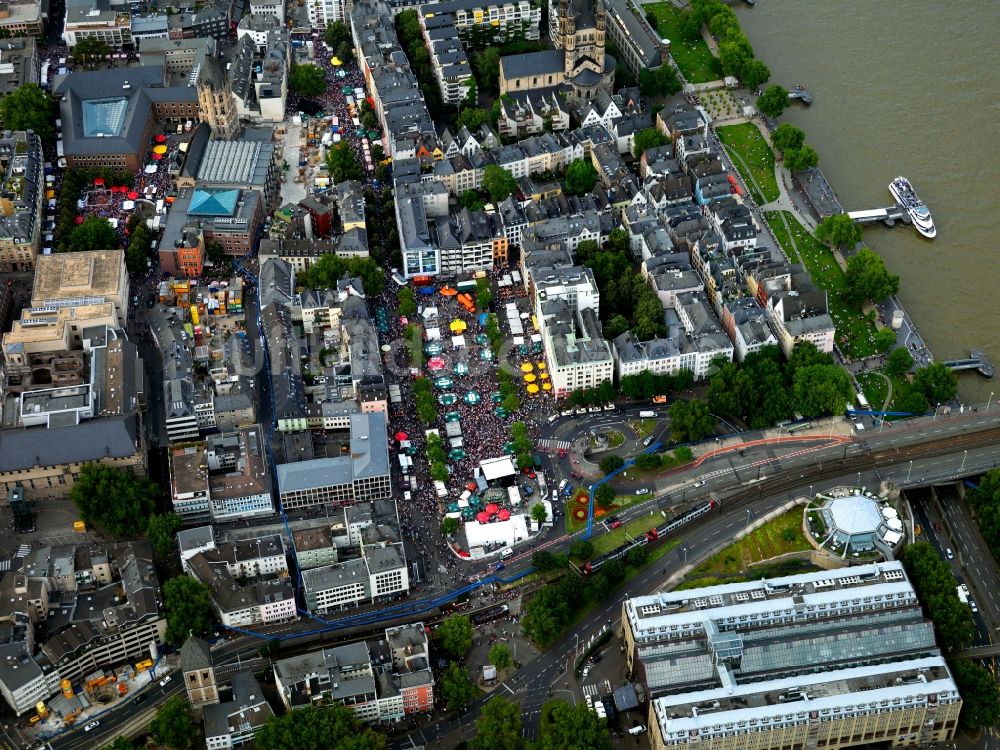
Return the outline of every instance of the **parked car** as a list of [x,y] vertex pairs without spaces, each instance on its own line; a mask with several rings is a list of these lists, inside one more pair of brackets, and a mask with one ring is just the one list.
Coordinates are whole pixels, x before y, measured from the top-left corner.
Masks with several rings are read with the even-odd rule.
[[654,435],[649,435],[651,436],[646,437],[643,442],[643,445],[647,447],[652,443],[654,439]]
[[946,556],[948,560],[953,560],[954,556],[953,552],[950,548],[946,548],[945,553],[946,551]]
[[161,687],[165,687],[171,680],[172,679],[170,675],[168,675],[158,682]]
[[647,488],[640,488],[635,490],[635,493],[638,497],[638,495],[642,495],[649,494],[650,490]]
[[526,495],[530,497],[534,494],[534,490],[532,486],[528,484],[522,485],[522,490]]

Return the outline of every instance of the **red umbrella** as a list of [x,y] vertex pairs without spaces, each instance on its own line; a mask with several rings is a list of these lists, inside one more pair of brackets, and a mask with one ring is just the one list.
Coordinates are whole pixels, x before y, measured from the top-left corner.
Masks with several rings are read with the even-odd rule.
[[476,517],[479,523],[484,524],[488,523],[490,519],[490,515],[485,512],[479,512]]
[[163,134],[157,134],[155,137],[155,142],[159,144],[165,143],[167,139],[165,135]]
[[407,433],[401,431],[396,433],[395,438],[396,441],[400,442],[404,441],[408,439]]
[[84,217],[77,215],[74,220],[77,225],[82,224],[84,221]]
[[138,193],[134,191],[130,191],[127,195],[127,196],[129,200],[133,200],[137,199],[139,195]]
[[162,159],[163,155],[158,153],[154,153],[153,155],[152,153],[152,158],[154,161],[158,161]]
[[503,509],[498,512],[498,517],[500,521],[506,521],[510,519],[510,513],[507,509]]
[[498,505],[493,503],[489,503],[485,508],[485,512],[490,515],[496,514],[499,509]]
[[106,180],[102,177],[98,177],[94,179],[94,184],[100,186],[104,185]]

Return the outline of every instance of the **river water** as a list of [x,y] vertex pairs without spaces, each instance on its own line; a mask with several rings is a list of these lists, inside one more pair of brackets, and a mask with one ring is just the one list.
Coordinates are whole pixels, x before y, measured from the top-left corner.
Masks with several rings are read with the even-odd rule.
[[[867,227],[863,240],[884,258],[889,268],[902,278],[899,297],[937,360],[967,356],[972,349],[984,349],[1000,367],[1000,113],[1000,14],[988,0],[908,0],[904,2],[759,0],[755,8],[733,6],[756,53],[772,70],[771,83],[809,88],[815,100],[810,108],[792,105],[781,118],[802,128],[820,155],[820,166],[847,211],[892,205],[887,185],[895,175],[906,175],[932,212],[939,233],[933,241],[921,238],[912,227]],[[1000,398],[1000,384],[967,372],[959,377],[960,398],[967,403],[985,400],[994,389]]]

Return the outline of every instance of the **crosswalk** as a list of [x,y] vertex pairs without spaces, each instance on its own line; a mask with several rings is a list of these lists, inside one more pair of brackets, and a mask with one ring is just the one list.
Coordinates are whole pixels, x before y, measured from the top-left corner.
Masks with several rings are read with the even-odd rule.
[[582,690],[584,696],[596,696],[599,691],[598,685],[594,684],[583,685]]
[[[14,559],[18,559],[26,557],[30,552],[31,546],[27,544],[21,544],[14,556]],[[0,572],[5,572],[10,570],[12,565],[12,559],[9,558],[0,559]]]
[[562,440],[542,439],[537,442],[538,448],[549,451],[568,450],[572,444],[570,441]]

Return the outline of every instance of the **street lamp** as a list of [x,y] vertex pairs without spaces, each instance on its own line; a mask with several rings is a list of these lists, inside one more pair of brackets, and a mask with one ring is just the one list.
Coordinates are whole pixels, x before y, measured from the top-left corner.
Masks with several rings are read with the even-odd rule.
[[747,512],[746,528],[748,529],[752,512],[751,508],[747,508],[746,514]]
[[907,484],[910,480],[910,476],[912,472],[913,464],[913,460],[909,460],[909,467],[906,480]]
[[989,396],[988,402],[987,404],[986,411],[988,411],[994,394],[992,391]]
[[682,549],[684,558],[684,563],[683,561],[684,566],[687,566],[687,561],[688,549],[685,545]]
[[860,490],[861,486],[861,474],[860,470],[857,474],[857,486]]
[[960,468],[960,472],[964,471],[965,464],[967,458],[968,450],[966,449],[963,453],[963,458],[962,463]]

